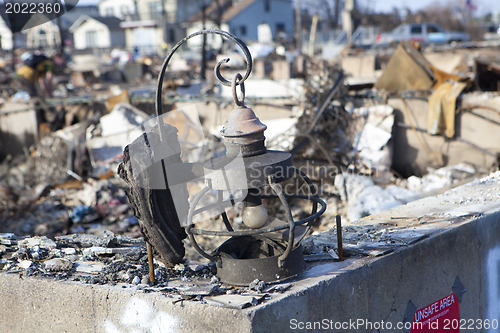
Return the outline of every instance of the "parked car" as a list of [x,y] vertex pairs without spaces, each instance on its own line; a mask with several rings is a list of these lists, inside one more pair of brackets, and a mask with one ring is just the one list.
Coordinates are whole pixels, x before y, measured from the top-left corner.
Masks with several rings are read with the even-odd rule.
[[380,46],[386,46],[392,43],[398,43],[401,41],[415,41],[423,44],[438,43],[445,44],[443,43],[464,42],[471,40],[468,34],[461,32],[446,32],[440,25],[433,23],[414,23],[412,24],[403,24],[395,28],[392,32],[379,34],[376,43]]
[[491,25],[487,25],[483,26],[484,33],[483,38],[485,40],[493,40],[500,39],[500,25],[496,24],[489,24]]

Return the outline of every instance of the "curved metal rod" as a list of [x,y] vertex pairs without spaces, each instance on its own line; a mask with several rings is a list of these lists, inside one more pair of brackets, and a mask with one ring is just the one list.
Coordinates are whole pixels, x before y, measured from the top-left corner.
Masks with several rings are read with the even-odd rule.
[[194,225],[192,221],[195,209],[200,200],[210,189],[207,185],[193,198],[193,201],[188,212],[187,219],[188,225],[184,228],[194,248],[203,256],[211,261],[215,261],[216,257],[212,256],[204,251],[198,244],[195,239],[193,234],[191,231]]
[[[314,185],[307,175],[302,171],[296,168],[294,168],[296,173],[301,176],[301,177],[308,185],[312,196],[318,197],[317,192],[314,186]],[[299,244],[305,236],[306,236],[309,231],[312,224],[315,220],[314,218],[314,220],[310,220],[307,224],[306,230],[298,242]],[[313,214],[316,213],[317,209],[317,202],[313,201],[312,209],[311,211],[311,215],[315,215]]]
[[[234,231],[233,227],[231,225],[226,213],[225,208],[224,210],[221,214],[221,217],[225,226],[228,231]],[[223,191],[217,191],[217,197],[218,203],[223,203]]]
[[[164,77],[165,77],[166,69],[173,55],[177,50],[181,46],[188,40],[198,35],[217,34],[227,38],[235,42],[242,50],[245,56],[246,62],[246,72],[242,79],[236,84],[239,84],[246,80],[252,71],[252,58],[250,52],[244,42],[239,38],[228,32],[216,29],[206,29],[194,33],[180,40],[172,49],[164,61],[161,68],[158,78],[158,82],[156,94],[156,99],[155,103],[156,115],[159,116],[163,114],[162,109],[162,89]],[[220,74],[220,67],[222,63],[227,63],[230,58],[226,58],[218,63],[215,67],[214,71],[216,77],[222,85],[230,87],[232,82],[227,80]]]
[[188,229],[186,229],[189,239],[196,251],[202,255],[204,257],[211,261],[215,261],[218,259],[215,257],[210,255],[203,250],[198,244],[193,234],[189,232],[188,233],[189,228],[188,226]]
[[[312,196],[318,197],[318,195],[313,183],[312,182],[308,176],[302,171],[296,168],[294,168],[296,173],[300,175],[301,177],[308,185]],[[317,210],[317,203],[313,201],[313,205],[311,214],[314,214]]]
[[[188,230],[192,233],[198,235],[221,236],[246,236],[262,234],[269,233],[289,228],[289,224],[284,224],[282,225],[260,229],[248,230],[240,230],[231,232],[227,231],[217,231],[213,230],[193,229]],[[286,195],[286,197],[293,198],[303,199],[313,201],[321,205],[321,209],[316,213],[305,218],[294,222],[296,226],[315,220],[325,212],[326,208],[326,203],[321,199],[319,197],[303,195],[293,194],[295,195]],[[262,195],[262,198],[278,198],[278,195]]]
[[288,242],[285,250],[278,258],[278,267],[284,267],[284,262],[291,252],[294,244],[294,239],[295,235],[294,233],[295,229],[295,225],[289,204],[288,203],[285,196],[282,191],[280,186],[273,181],[273,177],[268,175],[268,181],[269,185],[277,195],[281,202],[281,203],[285,209],[286,217],[288,222],[289,228],[289,233]]
[[221,216],[224,224],[229,232],[235,231],[231,225],[229,220],[227,216],[227,214],[225,211],[221,213]]

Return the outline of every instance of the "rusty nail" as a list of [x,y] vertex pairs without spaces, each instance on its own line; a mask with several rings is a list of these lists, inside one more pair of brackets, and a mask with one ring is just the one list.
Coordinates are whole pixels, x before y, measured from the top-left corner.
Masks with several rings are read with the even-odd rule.
[[342,261],[343,259],[343,254],[342,235],[342,234],[341,215],[336,215],[336,220],[337,236],[338,248],[338,252],[339,260]]
[[149,267],[149,276],[150,284],[154,284],[155,280],[154,273],[153,254],[152,246],[151,246],[149,242],[147,242],[148,263]]

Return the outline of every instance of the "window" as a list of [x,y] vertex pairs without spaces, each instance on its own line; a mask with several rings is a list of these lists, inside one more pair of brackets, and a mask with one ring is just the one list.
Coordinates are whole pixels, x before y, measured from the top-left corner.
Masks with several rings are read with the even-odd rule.
[[285,24],[283,23],[276,23],[276,31],[279,32],[284,32],[285,30]]
[[122,5],[120,8],[121,15],[124,16],[128,15],[129,14],[129,10],[128,6]]
[[411,26],[410,34],[422,34],[422,26],[420,25],[415,25]]
[[45,31],[46,30],[41,29],[39,30],[38,39],[38,46],[41,47],[47,47],[48,45],[47,39],[47,35]]
[[405,27],[407,26],[403,25],[400,25],[402,26],[399,26],[394,29],[393,29],[391,33],[394,34],[401,34],[405,33]]
[[158,22],[161,21],[162,15],[162,9],[161,2],[159,1],[153,1],[149,3],[149,18]]
[[176,42],[175,31],[173,28],[170,28],[168,31],[168,42],[170,43],[174,43]]
[[264,0],[264,6],[265,12],[270,12],[271,8],[271,4],[270,0]]
[[240,26],[240,35],[242,36],[246,36],[247,32],[247,27],[245,26]]
[[97,47],[97,35],[96,31],[87,31],[85,34],[87,48]]
[[434,25],[428,25],[427,28],[427,33],[437,33],[441,32],[441,29],[438,29],[440,28]]

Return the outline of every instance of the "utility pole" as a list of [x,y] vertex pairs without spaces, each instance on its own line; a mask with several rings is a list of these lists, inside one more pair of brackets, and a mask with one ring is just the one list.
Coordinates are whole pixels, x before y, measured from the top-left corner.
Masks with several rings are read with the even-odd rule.
[[296,48],[298,49],[299,53],[302,53],[302,33],[301,12],[301,5],[300,0],[296,0],[295,5],[296,3],[295,12],[295,21],[296,25],[295,28],[295,32]]
[[[207,65],[206,52],[206,47],[207,41],[206,34],[203,34],[202,51],[201,49],[202,55],[201,53],[202,58],[201,69],[201,80],[205,81],[206,79],[206,69]],[[202,29],[205,30],[206,28],[206,11],[207,7],[206,3],[203,3],[202,8]]]
[[315,47],[315,43],[317,28],[319,16],[320,15],[316,14],[313,17],[311,26],[311,30],[309,38],[308,53],[309,56],[312,57],[314,56]]
[[60,39],[59,48],[61,54],[64,54],[64,34],[61,22],[61,16],[59,15],[56,20],[58,29],[59,29],[59,35]]
[[167,15],[165,7],[165,0],[161,0],[161,14],[160,23],[162,34],[162,38],[164,43],[167,43],[167,27],[166,29],[167,23]]
[[15,73],[15,57],[16,41],[15,34],[11,29],[12,33],[11,35],[12,37],[12,47],[11,51],[12,61],[12,69]]
[[344,8],[342,12],[342,27],[345,32],[346,32],[347,36],[348,43],[351,43],[351,39],[354,27],[353,25],[352,14],[353,11],[355,6],[355,1],[353,0],[346,0],[344,6]]

